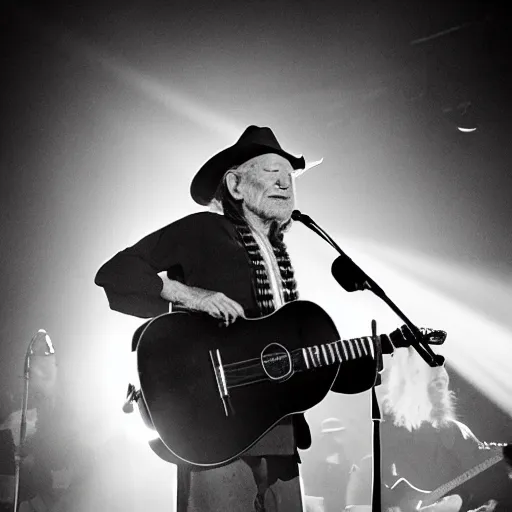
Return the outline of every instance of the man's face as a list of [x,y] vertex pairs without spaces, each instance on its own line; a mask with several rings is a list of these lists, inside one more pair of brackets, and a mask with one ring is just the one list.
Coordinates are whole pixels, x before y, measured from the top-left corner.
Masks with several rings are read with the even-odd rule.
[[274,220],[285,222],[289,220],[295,205],[294,185],[292,175],[293,167],[287,159],[276,154],[266,154],[253,158],[244,164],[245,169],[241,173],[238,189],[239,194],[245,208],[265,221]]
[[345,436],[344,431],[335,431],[328,434],[333,443],[340,445],[340,446],[344,444],[345,440]]

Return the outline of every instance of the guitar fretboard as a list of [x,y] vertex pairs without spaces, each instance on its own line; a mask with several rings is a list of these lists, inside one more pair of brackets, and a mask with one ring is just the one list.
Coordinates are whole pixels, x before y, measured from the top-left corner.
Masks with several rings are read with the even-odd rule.
[[[271,354],[269,358],[274,359],[273,364],[288,366],[291,359],[291,367],[293,372],[299,372],[313,370],[335,364],[346,364],[356,360],[375,357],[375,351],[372,337],[364,337],[345,340],[338,340],[333,342],[296,349],[279,355]],[[268,380],[268,375],[263,369],[261,358],[254,358],[223,365],[228,388],[233,388]]]
[[436,502],[449,492],[463,483],[478,475],[480,473],[502,460],[504,455],[498,454],[493,457],[487,459],[481,463],[467,471],[458,477],[432,491],[426,499],[422,501],[422,507],[430,505]]
[[364,337],[345,340],[339,340],[330,343],[306,347],[301,349],[302,353],[303,361],[307,370],[335,364],[343,363],[366,357],[374,358],[374,352],[373,339],[370,337]]

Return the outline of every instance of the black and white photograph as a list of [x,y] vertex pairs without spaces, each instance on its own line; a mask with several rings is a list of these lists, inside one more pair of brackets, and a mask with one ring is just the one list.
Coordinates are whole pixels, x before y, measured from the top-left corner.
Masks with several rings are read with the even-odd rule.
[[0,11],[0,512],[512,512],[512,13],[505,0],[184,0],[3,0]]

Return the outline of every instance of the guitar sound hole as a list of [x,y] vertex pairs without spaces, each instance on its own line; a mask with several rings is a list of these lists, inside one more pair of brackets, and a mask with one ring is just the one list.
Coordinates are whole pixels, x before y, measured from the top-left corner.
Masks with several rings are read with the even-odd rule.
[[283,346],[277,343],[273,343],[266,346],[261,353],[261,363],[264,370],[268,377],[273,380],[283,380],[289,377],[292,373],[292,360],[289,351]]

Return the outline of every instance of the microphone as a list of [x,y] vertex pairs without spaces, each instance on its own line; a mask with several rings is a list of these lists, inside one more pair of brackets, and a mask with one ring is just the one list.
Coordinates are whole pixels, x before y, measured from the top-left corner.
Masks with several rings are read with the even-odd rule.
[[54,355],[55,353],[54,347],[50,338],[46,331],[43,329],[39,329],[31,341],[29,351],[30,355],[39,356],[45,356]]
[[361,268],[356,265],[352,259],[345,255],[341,255],[333,261],[331,268],[331,273],[338,283],[348,292],[361,291],[361,290],[370,289],[369,281],[371,281],[369,277]]
[[361,269],[351,258],[347,256],[330,236],[308,216],[302,213],[298,210],[294,210],[291,215],[291,219],[300,221],[330,244],[340,255],[333,263],[331,269],[332,275],[336,280],[346,291],[350,292],[360,290],[370,290],[387,304],[405,323],[411,332],[410,345],[414,347],[427,364],[432,367],[441,366],[444,364],[444,357],[436,354],[430,349],[429,344],[442,344],[447,334],[443,331],[437,331],[429,330],[425,333],[421,332],[387,296],[382,288]]
[[293,220],[300,221],[307,225],[312,223],[312,219],[307,215],[303,214],[298,210],[293,210],[292,214],[291,216]]
[[340,256],[335,259],[331,267],[331,273],[336,280],[347,292],[351,292],[365,290],[371,290],[377,295],[381,297],[385,296],[384,291],[347,255],[338,246],[327,233],[326,233],[307,215],[302,213],[298,210],[292,211],[292,219],[301,222],[321,236],[326,240],[339,252]]

